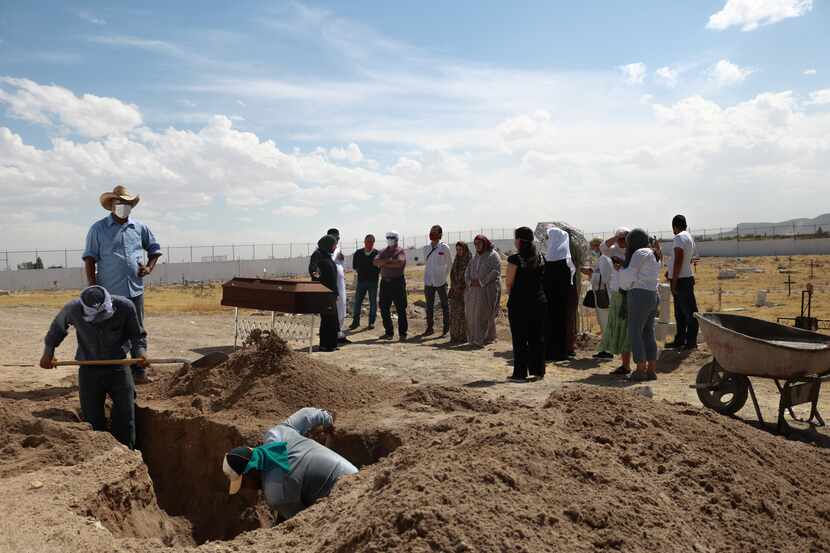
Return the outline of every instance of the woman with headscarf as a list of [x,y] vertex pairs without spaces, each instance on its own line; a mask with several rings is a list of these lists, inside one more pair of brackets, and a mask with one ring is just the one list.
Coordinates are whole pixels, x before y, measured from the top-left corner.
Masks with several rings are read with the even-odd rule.
[[[318,241],[318,248],[316,258],[316,269],[319,282],[325,286],[339,297],[338,270],[332,255],[337,247],[337,237],[327,234]],[[339,319],[335,300],[320,315],[320,351],[330,352],[336,350],[338,346]]]
[[546,301],[543,284],[544,263],[534,243],[533,231],[527,227],[521,227],[515,230],[515,245],[518,252],[508,257],[506,285],[509,296],[507,306],[513,345],[513,373],[510,380],[525,381],[529,372],[532,376],[545,377],[544,323],[547,316]]
[[465,280],[467,287],[465,294],[465,308],[468,342],[481,347],[496,340],[496,328],[495,321],[500,309],[500,293],[501,289],[500,274],[500,258],[489,239],[483,235],[477,235],[474,240],[476,254],[471,260],[465,272]]
[[629,378],[636,381],[656,380],[657,343],[655,338],[654,325],[659,301],[657,291],[659,281],[661,252],[658,241],[650,239],[644,230],[638,228],[631,231],[626,238],[626,258],[619,276],[621,288],[627,290],[628,333],[636,368]]
[[548,230],[548,244],[544,275],[544,289],[547,300],[548,319],[546,329],[546,359],[553,361],[563,361],[568,359],[568,323],[570,314],[568,305],[576,291],[574,287],[575,266],[572,261],[569,236],[567,232],[552,225]]
[[456,243],[456,255],[451,268],[449,297],[450,303],[450,333],[451,343],[464,343],[467,339],[465,311],[465,294],[466,288],[465,273],[471,259],[471,252],[466,242],[460,241]]

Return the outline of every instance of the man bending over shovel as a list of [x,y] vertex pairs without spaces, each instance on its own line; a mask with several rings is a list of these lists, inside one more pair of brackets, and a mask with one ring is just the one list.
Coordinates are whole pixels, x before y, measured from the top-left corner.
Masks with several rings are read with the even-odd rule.
[[354,474],[359,471],[346,459],[314,440],[306,437],[312,430],[321,427],[330,437],[334,429],[334,417],[326,411],[315,408],[305,408],[298,411],[286,420],[265,433],[264,444],[255,448],[245,447],[235,447],[224,456],[223,471],[230,482],[229,494],[236,494],[243,485],[247,488],[263,490],[267,504],[284,519],[289,519],[321,498],[328,496],[341,476]]
[[[125,359],[133,344],[142,343],[145,333],[139,321],[135,307],[131,301],[121,296],[112,296],[105,288],[96,285],[88,287],[81,292],[80,298],[67,303],[53,321],[45,338],[45,349],[39,365],[46,370],[54,367],[54,352],[66,337],[70,325],[75,327],[78,346],[75,359],[79,361],[110,360]],[[101,366],[81,365],[79,369],[79,394],[83,418],[97,431],[107,430],[104,410],[106,395],[110,396],[112,403],[111,432],[117,440],[133,449],[135,444],[135,418],[134,413],[135,387],[130,367],[125,365],[111,365]],[[140,349],[136,362],[146,367],[146,352]]]

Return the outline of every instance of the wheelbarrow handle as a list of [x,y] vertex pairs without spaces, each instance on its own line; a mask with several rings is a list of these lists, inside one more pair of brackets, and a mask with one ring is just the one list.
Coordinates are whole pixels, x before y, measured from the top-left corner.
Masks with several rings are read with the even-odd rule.
[[[82,361],[78,360],[66,361],[57,361],[53,362],[53,367],[68,366],[105,366],[118,365],[122,366],[129,365],[133,365],[138,359],[118,359],[116,360],[90,360]],[[181,358],[160,358],[156,359],[148,358],[144,360],[148,365],[163,364],[183,364],[190,363],[189,360]]]

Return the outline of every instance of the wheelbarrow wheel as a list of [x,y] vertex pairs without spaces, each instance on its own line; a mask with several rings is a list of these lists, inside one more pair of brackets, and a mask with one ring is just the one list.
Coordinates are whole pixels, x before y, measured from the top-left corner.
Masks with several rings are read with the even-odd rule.
[[749,379],[745,376],[727,372],[722,369],[715,359],[702,367],[697,374],[696,383],[697,394],[703,405],[723,415],[734,415],[744,406],[748,398],[749,386]]

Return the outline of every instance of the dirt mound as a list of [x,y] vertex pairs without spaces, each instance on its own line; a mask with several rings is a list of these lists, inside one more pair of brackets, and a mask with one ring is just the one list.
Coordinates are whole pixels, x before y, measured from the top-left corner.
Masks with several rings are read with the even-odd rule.
[[503,409],[498,413],[450,417],[440,428],[405,442],[387,458],[339,484],[333,496],[273,530],[246,535],[252,549],[342,552],[420,551],[577,551],[619,550],[630,552],[663,551],[715,552],[728,551],[826,551],[830,538],[830,455],[826,450],[772,436],[738,421],[688,407],[656,402],[625,391],[581,388],[552,393],[544,407]]
[[464,410],[481,413],[497,413],[501,410],[499,404],[486,398],[481,394],[468,391],[457,387],[434,385],[421,385],[404,393],[398,401],[397,406],[410,411],[428,411],[439,410],[445,412],[452,412]]
[[206,407],[213,412],[230,410],[257,417],[283,417],[302,407],[315,406],[335,410],[357,409],[387,399],[397,391],[397,387],[376,379],[341,370],[301,353],[293,352],[280,337],[266,332],[253,334],[245,349],[233,354],[227,362],[211,369],[201,369],[185,366],[173,376],[166,386],[166,392],[170,397],[191,396],[191,404],[198,408]]
[[0,453],[3,457],[3,461],[0,465],[0,478],[38,470],[46,466],[65,466],[74,465],[94,456],[112,445],[109,437],[101,433],[89,432],[89,425],[77,422],[57,422],[49,419],[60,418],[67,420],[72,420],[70,411],[52,408],[29,414],[23,401],[12,404],[0,405]]

